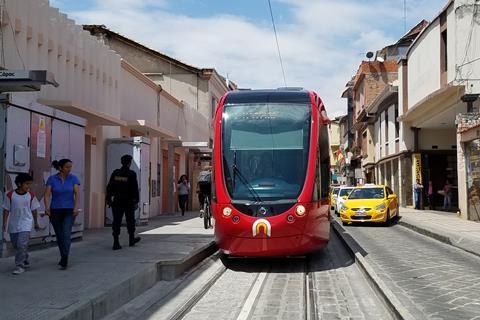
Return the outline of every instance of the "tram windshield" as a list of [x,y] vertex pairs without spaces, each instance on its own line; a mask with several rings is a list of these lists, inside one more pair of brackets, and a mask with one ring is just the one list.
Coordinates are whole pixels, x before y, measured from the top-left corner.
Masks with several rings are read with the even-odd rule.
[[307,167],[310,137],[311,115],[310,105],[306,104],[265,103],[224,105],[222,133],[223,167],[227,188],[232,200],[259,201],[295,200],[299,195],[303,187]]

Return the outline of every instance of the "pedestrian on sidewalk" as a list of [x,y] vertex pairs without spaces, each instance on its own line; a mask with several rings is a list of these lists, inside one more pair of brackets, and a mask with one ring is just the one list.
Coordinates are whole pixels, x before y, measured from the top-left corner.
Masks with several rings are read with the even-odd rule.
[[443,210],[450,211],[451,209],[451,204],[452,190],[452,186],[449,181],[450,180],[446,180],[445,187],[444,185],[443,191],[444,197]]
[[80,194],[80,180],[75,175],[71,174],[73,164],[71,160],[67,159],[60,159],[62,160],[52,162],[52,166],[59,172],[49,177],[46,183],[46,189],[44,197],[45,210],[45,214],[49,216],[52,225],[54,229],[61,258],[58,264],[61,270],[65,270],[68,265],[68,261],[71,243],[71,234],[74,221],[79,212]]
[[119,238],[123,216],[125,215],[129,237],[129,246],[132,247],[142,239],[139,237],[135,237],[135,227],[136,223],[135,218],[135,212],[138,208],[139,198],[139,191],[136,173],[130,169],[133,157],[129,155],[123,155],[121,159],[122,168],[114,170],[110,177],[109,182],[107,186],[106,199],[107,206],[111,207],[113,216],[112,230],[113,240],[114,240],[112,250],[118,250],[122,248],[119,241]]
[[198,198],[200,206],[200,218],[202,218],[204,213],[204,202],[207,196],[211,201],[211,177],[212,173],[211,166],[207,166],[199,173],[197,183],[197,190]]
[[[37,210],[41,205],[33,193],[29,192],[34,179],[29,174],[23,173],[19,173],[15,179],[16,189],[8,192],[3,205],[3,232],[9,232],[12,245],[15,250],[15,265],[16,267],[12,273],[18,275],[24,272],[26,268],[30,267],[28,251],[28,244],[33,223],[34,228],[38,231],[39,227],[37,220]],[[7,227],[8,220],[8,229]]]
[[179,206],[181,210],[182,214],[182,216],[184,216],[186,209],[190,188],[190,184],[186,175],[184,173],[180,178],[177,185],[178,197]]
[[427,193],[428,199],[429,208],[430,210],[434,210],[434,195],[433,186],[433,182],[430,180],[428,184],[428,189]]
[[414,188],[415,202],[415,209],[420,210],[420,206],[422,194],[423,186],[420,181],[421,180],[417,179],[416,182],[413,187]]

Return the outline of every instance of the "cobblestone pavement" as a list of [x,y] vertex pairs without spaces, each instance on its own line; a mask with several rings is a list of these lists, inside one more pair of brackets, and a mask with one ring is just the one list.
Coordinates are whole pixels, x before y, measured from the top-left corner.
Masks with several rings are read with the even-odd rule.
[[386,320],[392,318],[366,281],[362,273],[354,263],[353,259],[346,251],[343,245],[332,230],[329,246],[311,257],[310,266],[311,275],[314,281],[314,290],[318,319],[377,319]]
[[265,279],[258,294],[254,300],[249,318],[257,320],[280,319],[305,319],[306,313],[305,308],[306,304],[305,273],[308,267],[313,284],[313,295],[315,303],[314,312],[318,314],[318,319],[379,319],[386,320],[391,318],[380,301],[369,286],[362,274],[339,240],[332,231],[332,238],[328,247],[313,255],[308,260],[303,258],[269,259],[234,259],[230,262],[229,269],[210,289],[206,294],[192,309],[184,319],[237,319],[254,287],[254,283],[266,272]]
[[344,226],[347,231],[360,245],[367,252],[366,258],[381,278],[397,296],[407,309],[418,319],[430,319],[434,320],[447,319],[457,320],[466,319],[480,319],[480,259],[461,250],[416,233],[399,225],[388,227],[366,225]]

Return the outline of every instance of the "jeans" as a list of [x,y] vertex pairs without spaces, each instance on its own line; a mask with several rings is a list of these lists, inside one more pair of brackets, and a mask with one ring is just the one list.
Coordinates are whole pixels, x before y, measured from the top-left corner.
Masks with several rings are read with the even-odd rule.
[[415,200],[415,209],[420,209],[420,202],[421,196],[421,192],[414,192]]
[[451,195],[446,195],[444,196],[444,200],[443,209],[445,210],[449,210],[447,211],[451,210]]
[[26,261],[27,262],[28,262],[28,258],[29,256],[27,251],[28,249],[28,244],[30,236],[30,232],[26,231],[27,232],[10,233],[10,237],[13,248],[16,250],[15,259],[15,265],[18,267],[24,267]]
[[120,234],[121,225],[124,213],[126,220],[128,233],[133,235],[135,232],[135,205],[129,205],[115,204],[115,202],[112,206],[113,221],[112,226],[112,235],[117,238]]
[[57,243],[62,258],[68,258],[69,253],[71,244],[71,235],[72,227],[74,222],[73,213],[73,209],[51,209],[50,221],[54,229],[56,235]]

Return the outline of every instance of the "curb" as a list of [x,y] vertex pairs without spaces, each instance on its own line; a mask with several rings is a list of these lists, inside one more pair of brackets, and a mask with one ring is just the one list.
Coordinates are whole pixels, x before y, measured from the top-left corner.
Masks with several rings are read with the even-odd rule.
[[179,320],[183,318],[192,308],[206,293],[220,277],[224,274],[227,269],[223,264],[207,281],[197,292],[188,297],[186,301],[178,307],[177,311],[167,317],[168,320]]
[[457,245],[455,242],[451,241],[450,237],[438,234],[427,229],[411,224],[411,223],[400,220],[399,223],[402,226],[423,235],[434,239],[457,248],[474,255],[478,257],[480,257],[480,252],[476,252],[472,250],[466,248],[462,246]]
[[88,301],[80,301],[67,308],[64,314],[54,319],[65,320],[79,320],[90,319],[95,320],[103,318],[116,310],[121,306],[140,295],[155,285],[158,281],[165,280],[172,280],[216,251],[217,247],[214,241],[211,242],[197,249],[181,260],[163,261],[158,261],[147,267],[138,273],[133,275],[128,279],[111,287],[105,292],[93,297],[90,297]]
[[164,280],[172,280],[176,278],[188,269],[197,264],[218,250],[216,245],[214,241],[213,241],[203,247],[201,247],[191,253],[187,256],[180,260],[163,261],[157,262],[157,272],[158,276],[157,281]]
[[344,244],[353,257],[368,281],[376,293],[383,299],[394,318],[402,320],[414,320],[416,319],[401,303],[394,294],[380,278],[368,262],[361,253],[363,250],[349,234],[339,225],[337,221],[332,220],[331,223],[333,229],[336,234]]

